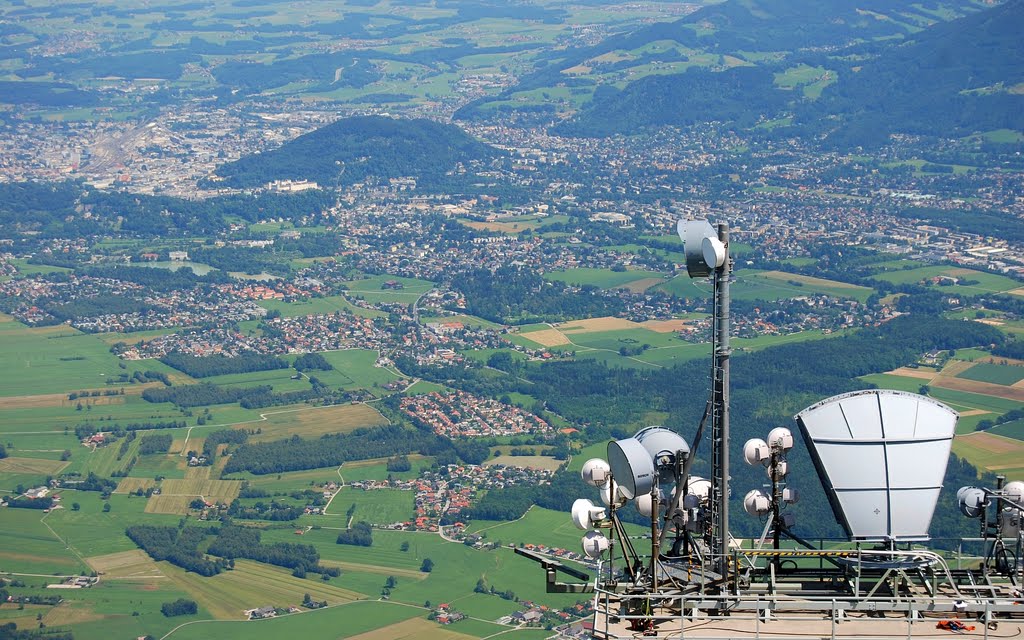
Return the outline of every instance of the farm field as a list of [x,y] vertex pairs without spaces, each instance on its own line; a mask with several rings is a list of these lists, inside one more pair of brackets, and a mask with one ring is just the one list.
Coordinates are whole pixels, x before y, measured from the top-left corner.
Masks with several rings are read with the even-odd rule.
[[[329,512],[336,515],[347,514],[349,509],[355,507],[353,514],[353,522],[365,521],[374,524],[388,524],[412,520],[414,513],[414,492],[391,489],[381,489],[366,491],[346,487],[341,489],[330,504]],[[347,523],[343,521],[338,526],[345,527]]]
[[970,295],[976,295],[984,293],[1007,292],[1020,288],[1020,283],[1010,278],[996,274],[959,267],[928,266],[914,269],[882,272],[874,275],[874,278],[898,284],[918,283],[928,279],[945,277],[979,282],[971,285],[954,284],[949,286],[943,286],[940,290],[953,293],[960,292]]
[[999,364],[979,363],[966,370],[957,374],[956,377],[988,383],[1008,386],[1012,386],[1024,379],[1024,366],[1012,366]]
[[237,497],[241,487],[241,481],[233,480],[214,480],[199,478],[189,479],[165,479],[161,485],[161,494],[151,496],[148,500],[145,509],[146,513],[185,515],[188,511],[188,504],[198,497],[204,498],[208,502],[218,504],[229,504]]
[[384,602],[352,602],[323,609],[258,621],[220,622],[197,623],[175,630],[166,640],[207,640],[212,637],[235,638],[245,638],[249,640],[277,640],[282,637],[294,637],[317,638],[327,635],[336,639],[348,638],[412,618],[421,619],[425,629],[439,626],[426,621],[427,610]]
[[304,406],[300,408],[275,411],[272,409],[263,414],[266,420],[258,425],[261,433],[249,436],[249,442],[262,442],[283,439],[296,435],[307,438],[315,438],[328,433],[348,433],[357,428],[386,424],[386,419],[376,410],[369,405],[361,404],[336,405],[321,407]]
[[499,465],[514,466],[553,471],[557,470],[565,461],[556,459],[549,456],[523,456],[501,455],[497,457],[492,457],[483,463],[484,466],[492,466]]
[[1024,420],[1019,419],[998,425],[989,430],[989,433],[1024,441]]
[[979,468],[998,473],[1003,474],[1012,479],[1024,476],[1024,441],[1002,436],[989,432],[977,432],[970,434],[957,436],[953,442],[953,452],[967,460]]
[[0,520],[0,539],[4,540],[4,544],[0,547],[0,571],[4,572],[70,574],[76,574],[88,568],[46,525],[42,520],[43,514],[37,509],[3,509],[3,516]]
[[[375,366],[379,353],[373,350],[359,349],[349,349],[336,351],[322,352],[323,357],[334,367],[334,371],[319,371],[307,373],[320,379],[326,384],[347,389],[375,389],[393,381],[398,377],[391,370]],[[383,389],[375,393],[387,393]]]
[[339,295],[306,299],[308,300],[286,302],[279,300],[262,300],[258,304],[269,311],[279,311],[283,317],[292,317],[319,314],[329,314],[338,311],[346,311],[362,317],[375,317],[386,314],[381,312],[356,306],[349,302],[344,296]]
[[[360,298],[371,304],[386,302],[393,302],[411,304],[433,287],[433,283],[428,281],[394,276],[374,276],[348,283],[348,291],[347,295],[351,298]],[[385,283],[392,281],[402,284],[400,288],[386,288]]]
[[347,483],[358,480],[384,480],[390,475],[398,479],[410,479],[418,477],[420,467],[430,467],[435,458],[414,454],[407,455],[412,467],[409,471],[403,471],[392,472],[387,470],[387,458],[382,458],[345,462],[341,468],[341,472]]
[[166,562],[157,563],[160,570],[174,585],[188,593],[218,620],[237,620],[245,618],[244,610],[270,605],[284,607],[301,605],[305,592],[318,601],[326,600],[329,605],[355,601],[365,598],[362,594],[335,586],[328,582],[293,577],[290,570],[248,560],[236,560],[235,569],[210,577],[204,577],[183,570]]
[[605,289],[613,289],[623,287],[629,283],[644,280],[655,280],[654,285],[662,280],[663,274],[651,271],[639,270],[614,271],[610,269],[581,268],[564,271],[557,271],[546,273],[544,277],[548,280],[561,282],[572,285],[590,285]]

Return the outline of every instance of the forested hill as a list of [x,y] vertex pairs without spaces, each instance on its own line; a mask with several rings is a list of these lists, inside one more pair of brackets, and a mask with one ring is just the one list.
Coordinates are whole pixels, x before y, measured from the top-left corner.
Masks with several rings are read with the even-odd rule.
[[460,166],[497,157],[501,152],[478,141],[455,126],[422,119],[397,119],[379,116],[365,116],[343,119],[299,137],[272,151],[245,157],[217,168],[216,174],[224,179],[223,185],[241,188],[258,187],[276,179],[311,180],[325,186],[349,185],[372,178],[383,180],[400,177],[414,177],[427,188],[446,182],[445,177]]
[[[684,73],[646,76],[621,89],[599,87],[592,100],[575,118],[555,128],[565,135],[594,136],[635,132],[644,127],[718,121],[745,128],[776,117],[794,116],[794,125],[777,129],[775,135],[825,139],[828,146],[872,146],[885,142],[892,133],[944,136],[1006,128],[1024,130],[1024,42],[1017,30],[1024,21],[1024,0],[1014,1],[946,23],[939,23],[899,41],[860,43],[833,55],[813,51],[788,57],[785,62],[719,69],[691,68]],[[822,90],[820,99],[810,99],[779,82],[779,77],[798,64],[837,79]],[[714,39],[713,50],[731,51],[742,45],[742,39],[756,36],[736,26],[750,21],[731,24],[729,29],[706,36]],[[791,39],[793,46],[809,42],[800,29],[774,24],[775,17],[761,19]],[[809,31],[821,27],[813,12],[811,20],[799,23]],[[720,4],[710,15],[720,20],[728,14]],[[751,47],[763,46],[770,34],[748,42]]]
[[[713,71],[729,70],[733,65],[749,65],[764,69],[770,82],[774,71],[784,70],[787,60],[806,53],[834,52],[854,44],[874,41],[897,42],[936,23],[976,13],[981,7],[970,0],[950,0],[919,3],[912,0],[867,0],[853,4],[844,0],[727,0],[700,9],[674,22],[656,23],[633,32],[611,37],[591,47],[553,51],[541,56],[540,68],[497,96],[469,103],[455,114],[457,118],[472,119],[485,114],[487,102],[508,101],[518,92],[558,86],[622,86],[622,78],[610,78],[617,72],[630,71],[642,77],[648,74],[643,68],[650,65],[681,65]],[[672,117],[661,112],[660,106],[641,110],[657,117],[645,118],[640,113],[629,119],[630,124],[660,124]],[[594,76],[578,76],[572,69],[591,68]],[[705,54],[729,57],[710,64],[703,58]],[[595,97],[591,110],[597,115],[605,105]],[[600,130],[586,131],[581,125],[579,135],[604,135]],[[715,111],[707,111],[704,118],[716,121]],[[687,96],[683,86],[677,96]],[[630,100],[639,90],[624,98]]]
[[947,23],[938,24],[917,34],[905,44],[885,48],[875,60],[840,70],[840,81],[823,92],[821,100],[807,108],[802,120],[809,125],[823,116],[839,116],[845,125],[832,136],[839,142],[867,139],[896,132],[929,135],[966,135],[974,132],[1005,128],[1024,130],[1024,41],[1019,30],[1024,23],[1024,0],[1011,0],[1001,6]]

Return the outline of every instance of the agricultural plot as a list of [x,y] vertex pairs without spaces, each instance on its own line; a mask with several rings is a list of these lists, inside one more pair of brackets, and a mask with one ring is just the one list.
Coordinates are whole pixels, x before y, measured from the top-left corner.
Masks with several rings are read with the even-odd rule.
[[535,456],[523,456],[502,455],[490,458],[482,464],[485,466],[494,466],[498,465],[524,467],[525,468],[554,471],[558,469],[565,461],[556,459],[552,457],[539,455]]
[[157,563],[160,570],[175,585],[188,593],[218,620],[237,620],[245,618],[244,610],[270,605],[284,607],[301,605],[305,593],[309,593],[314,600],[327,602],[332,605],[364,599],[362,594],[335,586],[321,581],[296,578],[287,569],[247,560],[236,560],[235,569],[210,577],[204,577],[185,571],[166,562]]
[[41,511],[31,509],[16,509],[8,508],[3,510],[3,516],[0,520],[0,538],[5,542],[0,547],[0,571],[20,573],[46,573],[66,575],[75,574],[87,569],[74,553],[43,523]]
[[1024,379],[1024,366],[1015,366],[985,363],[978,363],[966,370],[957,374],[956,377],[965,379],[1006,386],[1012,386]]
[[[929,266],[915,269],[881,272],[872,277],[897,284],[920,283],[931,279],[945,280],[952,283],[948,286],[941,286],[939,290],[970,295],[976,295],[986,293],[1009,292],[1020,288],[1020,283],[1008,277],[981,271],[959,267]],[[977,281],[977,284],[952,284],[953,280]]]
[[[414,516],[414,493],[410,491],[383,489],[365,491],[346,487],[340,490],[331,503],[328,511],[332,514],[346,514],[354,506],[354,522],[364,521],[374,524],[389,524],[408,521]],[[342,523],[343,528],[347,523]]]
[[43,459],[39,458],[17,457],[10,456],[0,460],[0,473],[20,474],[31,475],[56,475],[68,465],[68,463],[55,460]]
[[803,291],[804,296],[808,293],[822,293],[843,298],[851,298],[863,302],[874,292],[872,288],[832,280],[778,271],[767,271],[751,275],[754,281],[766,280],[771,287],[782,287],[792,290]]
[[[412,618],[405,621],[389,625],[351,637],[352,640],[441,640],[469,640],[479,637],[455,631],[463,625],[449,626],[443,626],[418,618]],[[501,627],[492,631],[495,632],[502,631]]]
[[430,466],[435,458],[423,456],[419,454],[408,454],[408,458],[412,467],[410,471],[400,472],[388,472],[386,459],[381,458],[347,462],[342,465],[341,473],[347,483],[359,480],[385,480],[389,475],[399,479],[410,479],[418,477],[420,468]]
[[[116,494],[106,501],[102,500],[98,492],[63,491],[62,495],[64,508],[52,512],[45,521],[53,531],[68,547],[70,552],[82,558],[87,558],[131,550],[137,547],[124,534],[126,528],[134,524],[177,525],[178,516],[146,514],[147,498]],[[77,502],[81,507],[76,511],[70,507]],[[107,503],[111,506],[108,512],[102,511]]]
[[978,468],[1006,475],[1011,478],[1016,478],[1024,476],[1024,441],[1019,440],[987,432],[977,432],[970,434],[957,436],[953,442],[953,452],[966,459]]
[[[384,602],[352,602],[297,615],[286,616],[255,622],[226,622],[194,624],[177,629],[165,640],[207,640],[212,637],[233,638],[245,638],[249,640],[278,640],[283,637],[312,638],[330,637],[336,640],[340,640],[411,618],[424,619],[427,614],[426,610]],[[437,626],[423,619],[423,627]]]
[[333,433],[348,433],[358,428],[386,424],[387,420],[375,409],[369,405],[362,404],[336,405],[321,407],[306,407],[298,409],[264,413],[266,420],[259,425],[261,433],[251,436],[249,440],[255,442],[278,440],[296,435],[307,438],[317,438],[323,435]]
[[397,376],[390,370],[375,366],[379,354],[376,350],[356,349],[348,349],[320,353],[334,367],[334,371],[323,371],[309,372],[309,375],[317,377],[327,385],[350,389],[369,389],[379,387],[396,380]]
[[281,369],[215,376],[204,378],[202,382],[229,387],[252,387],[262,385],[270,385],[275,392],[301,391],[310,389],[310,384],[307,378],[292,379],[296,373],[293,368]]
[[999,425],[989,430],[989,433],[1024,441],[1024,419],[1009,422]]
[[[0,408],[0,419],[4,425],[4,430],[10,432],[29,432],[50,433],[67,428],[71,432],[76,425],[82,422],[109,421],[111,427],[118,423],[183,420],[182,412],[169,403],[151,404],[142,399],[140,395],[132,395],[127,393],[123,396],[100,397],[84,399],[67,404],[56,404],[48,399],[45,405],[16,408]],[[14,401],[19,404],[31,401],[35,396],[20,396]],[[80,401],[83,409],[77,408]]]
[[[353,298],[359,298],[371,304],[386,302],[411,304],[433,287],[433,283],[429,281],[385,275],[383,276],[375,276],[348,283],[348,297]],[[393,282],[398,284],[401,288],[387,287],[387,282]]]
[[123,494],[132,493],[140,489],[144,491],[157,487],[159,483],[155,480],[150,478],[142,478],[129,477],[121,479],[114,493]]
[[145,509],[146,513],[177,514],[184,515],[188,513],[188,505],[196,498],[202,498],[208,502],[220,504],[229,504],[237,497],[241,487],[241,481],[235,480],[214,480],[199,478],[185,479],[167,479],[162,482],[160,494],[151,496],[148,500]]
[[651,271],[639,270],[614,271],[610,269],[586,268],[578,268],[565,271],[547,272],[544,277],[548,280],[561,282],[572,285],[590,285],[605,289],[612,289],[624,287],[630,283],[642,280],[654,280],[653,285],[663,280],[663,274]]
[[31,328],[17,322],[0,322],[0,350],[5,366],[0,373],[0,396],[31,396],[67,392],[93,388],[107,388],[106,381],[122,374],[151,368],[148,362],[133,363],[125,370],[120,369],[121,360],[109,352],[109,346],[95,336],[83,334],[65,325]]
[[130,578],[151,578],[162,577],[162,574],[154,561],[141,549],[132,550],[91,557],[86,559],[89,566],[105,579]]
[[260,306],[270,311],[279,311],[283,317],[292,317],[319,314],[329,314],[338,311],[346,311],[362,317],[376,317],[384,314],[378,311],[358,307],[349,302],[345,297],[340,296],[328,296],[299,301],[287,302],[279,300],[264,300],[259,302]]

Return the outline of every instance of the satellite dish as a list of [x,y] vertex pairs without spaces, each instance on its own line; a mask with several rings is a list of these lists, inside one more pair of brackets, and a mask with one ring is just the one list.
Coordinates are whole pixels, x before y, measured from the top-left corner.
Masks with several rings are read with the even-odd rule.
[[716,237],[705,237],[702,241],[701,247],[703,260],[710,268],[717,268],[724,265],[726,258],[726,246]]
[[967,517],[972,518],[980,517],[984,513],[986,502],[986,495],[984,490],[976,487],[967,486],[960,488],[957,492],[957,499],[959,508],[962,514]]
[[650,492],[654,484],[655,470],[654,463],[651,455],[639,441],[633,437],[608,443],[607,451],[608,461],[617,487],[627,499],[631,499],[638,495]]
[[778,427],[769,431],[767,442],[768,446],[772,448],[779,448],[786,452],[794,446],[794,440],[791,431],[785,427]]
[[1006,484],[1003,488],[1004,497],[1017,504],[1024,506],[1024,482],[1020,481],[1013,481]]
[[675,477],[677,458],[681,451],[684,458],[690,451],[688,444],[682,436],[675,432],[660,426],[650,426],[636,433],[633,438],[640,442],[651,457],[655,467],[659,471],[660,480],[664,482],[671,482]]
[[[651,517],[653,510],[653,503],[651,493],[638,495],[635,499],[634,504],[641,515],[645,517]],[[659,510],[664,511],[666,505],[659,489]]]
[[765,514],[769,512],[771,507],[769,498],[761,490],[755,489],[748,492],[745,496],[743,501],[744,509],[749,515],[757,517]]
[[921,395],[891,390],[869,390],[838,395],[820,402],[797,414],[796,419],[836,517],[851,538],[856,540],[901,541],[926,540],[946,469],[958,414],[944,404]]
[[688,483],[688,495],[692,495],[702,501],[707,500],[710,494],[711,486],[711,482],[710,480],[695,476],[691,476]]
[[743,450],[744,459],[748,465],[755,466],[762,464],[762,462],[768,460],[770,456],[770,450],[768,445],[764,440],[757,438],[746,441]]
[[1021,511],[1013,507],[1007,507],[1002,509],[999,515],[1000,536],[1004,537],[1017,537],[1021,529]]
[[605,460],[598,458],[593,458],[586,461],[583,466],[581,472],[581,476],[584,481],[592,486],[599,487],[607,483],[610,471],[610,467]]
[[[603,504],[609,507],[613,506],[613,502],[611,496],[611,483],[607,483],[600,488],[600,497]],[[619,508],[625,505],[628,500],[622,493],[618,483],[615,486],[615,494],[614,507]]]
[[683,243],[688,276],[692,278],[705,277],[709,275],[717,265],[711,266],[704,256],[703,243],[705,238],[717,238],[717,233],[710,223],[705,219],[696,220],[680,220],[677,224],[677,232]]
[[769,478],[776,481],[780,480],[786,476],[788,472],[788,462],[783,460],[777,462],[774,466],[770,466],[766,468],[766,472]]
[[609,549],[610,541],[601,532],[595,531],[589,531],[582,540],[582,545],[585,555],[589,558],[594,559],[598,559],[603,553]]
[[590,529],[606,517],[605,508],[594,505],[590,500],[581,498],[576,500],[573,504],[571,511],[572,520],[576,527],[582,530]]

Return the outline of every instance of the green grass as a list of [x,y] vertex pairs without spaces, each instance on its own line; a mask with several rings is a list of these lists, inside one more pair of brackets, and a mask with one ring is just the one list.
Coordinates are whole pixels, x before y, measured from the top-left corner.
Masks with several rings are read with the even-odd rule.
[[[72,574],[87,570],[86,566],[79,559],[60,539],[51,532],[41,520],[44,515],[40,510],[6,508],[0,518],[0,539],[5,540],[0,550],[0,571],[22,573],[41,573]],[[67,500],[69,509],[72,500]]]
[[1024,366],[1014,366],[998,364],[978,363],[957,375],[956,377],[1006,386],[1011,386],[1023,379],[1024,379]]
[[[414,492],[388,489],[365,491],[346,487],[341,490],[331,503],[329,511],[333,514],[346,514],[351,507],[355,505],[354,522],[365,521],[374,524],[390,524],[396,522],[403,522],[411,520],[414,514]],[[336,526],[346,526],[345,522]],[[345,475],[343,467],[342,475]]]
[[[393,303],[397,302],[409,304],[414,302],[422,295],[430,290],[433,286],[432,282],[423,280],[386,275],[381,275],[359,280],[348,283],[349,297],[360,298],[371,304],[388,302]],[[403,285],[403,289],[383,289],[384,282],[395,281]]]
[[347,311],[359,316],[368,317],[386,315],[378,311],[358,307],[352,304],[343,296],[327,296],[292,302],[286,302],[279,300],[264,300],[259,302],[260,306],[270,311],[277,310],[285,317],[292,317],[319,314],[329,314],[339,310]]
[[120,360],[109,352],[109,347],[95,337],[83,334],[66,326],[61,326],[33,329],[17,322],[0,322],[0,354],[5,364],[0,373],[0,396],[14,396],[66,392],[86,388],[104,388],[106,378],[115,376],[123,372],[119,368]]
[[[167,640],[207,640],[212,637],[223,638],[245,638],[249,640],[277,640],[282,637],[319,638],[328,636],[335,639],[346,638],[416,617],[426,617],[428,612],[418,608],[403,606],[397,603],[357,601],[313,611],[254,622],[231,621],[201,622],[182,627],[169,636]],[[426,626],[435,626],[425,621]]]
[[614,271],[610,269],[584,268],[578,268],[565,271],[547,272],[544,277],[548,280],[561,282],[573,285],[591,285],[606,289],[618,288],[629,283],[644,279],[664,277],[662,273],[642,270]]
[[860,379],[868,383],[874,384],[881,389],[892,389],[914,393],[918,393],[922,385],[926,385],[928,381],[921,379],[913,378],[888,374],[869,374],[871,375],[861,376]]
[[1024,440],[1024,419],[1019,419],[999,425],[989,430],[992,433],[1021,440]]
[[941,276],[947,276],[979,282],[974,285],[966,285],[936,286],[935,290],[940,292],[961,293],[972,295],[1006,292],[1020,287],[1020,283],[1005,276],[969,269],[940,266],[931,266],[914,269],[882,272],[872,277],[896,284],[918,283],[924,280]]
[[398,379],[390,370],[373,366],[379,356],[378,351],[361,349],[349,349],[322,353],[325,359],[334,367],[333,371],[308,372],[328,385],[347,389],[370,388],[382,386]]

